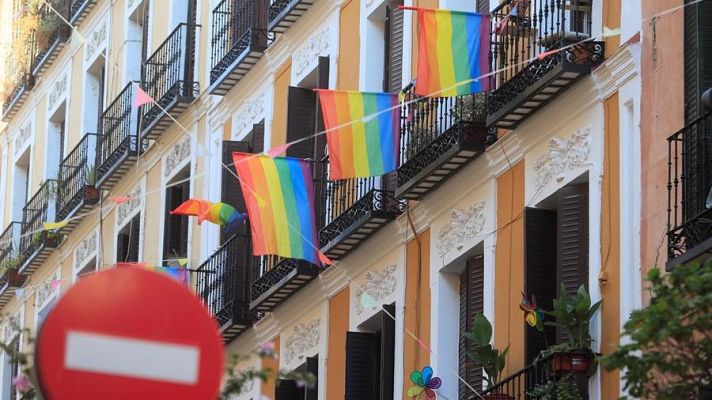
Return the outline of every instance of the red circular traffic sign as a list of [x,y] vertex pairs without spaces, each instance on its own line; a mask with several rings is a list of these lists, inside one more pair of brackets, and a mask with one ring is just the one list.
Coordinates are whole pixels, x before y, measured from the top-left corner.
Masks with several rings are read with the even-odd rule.
[[129,399],[212,400],[217,399],[223,370],[224,350],[216,324],[199,300],[189,291],[168,277],[151,271],[131,268],[120,268],[100,272],[82,279],[64,295],[45,320],[39,333],[36,352],[36,362],[40,385],[45,397],[50,400],[125,400]]

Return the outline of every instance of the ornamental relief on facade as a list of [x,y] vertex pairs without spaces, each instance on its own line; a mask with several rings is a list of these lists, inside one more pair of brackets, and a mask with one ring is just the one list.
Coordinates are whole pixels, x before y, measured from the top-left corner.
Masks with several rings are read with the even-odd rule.
[[296,79],[301,79],[304,74],[312,70],[317,61],[319,56],[326,56],[330,54],[330,29],[326,29],[315,36],[310,37],[305,45],[297,50],[293,56],[293,66]]
[[534,167],[534,171],[536,175],[536,190],[539,190],[553,178],[560,182],[564,179],[566,172],[574,168],[584,165],[588,159],[590,151],[590,127],[577,130],[568,140],[558,137],[551,138],[549,144],[549,148],[546,153],[540,156],[535,163]]
[[79,270],[84,264],[87,261],[97,253],[98,243],[98,236],[96,231],[91,232],[85,239],[80,242],[79,246],[75,249],[74,256],[74,269]]
[[58,100],[64,96],[66,92],[68,80],[68,74],[65,73],[61,78],[55,80],[52,84],[49,91],[48,98],[48,109],[54,109],[58,102]]
[[59,286],[52,285],[52,282],[59,279],[59,271],[58,271],[48,277],[39,287],[36,294],[35,305],[38,307],[42,307],[45,303],[53,294],[59,290]]
[[437,238],[436,248],[440,257],[444,257],[457,246],[461,246],[464,241],[475,237],[481,234],[485,223],[485,202],[479,202],[474,204],[468,209],[451,209],[449,221],[438,231]]
[[185,160],[190,158],[191,154],[192,141],[190,136],[186,136],[184,140],[176,143],[164,158],[163,160],[164,170],[164,177],[167,178],[173,175],[178,166],[182,164]]
[[17,136],[15,140],[14,152],[16,156],[31,136],[31,125],[29,120],[24,126],[20,128]]
[[395,292],[397,283],[396,276],[396,265],[391,265],[381,270],[366,272],[365,280],[355,292],[355,311],[357,315],[361,315],[366,309],[379,307],[389,296]]
[[234,133],[239,133],[248,127],[251,129],[252,125],[259,122],[264,118],[265,106],[264,94],[260,94],[259,96],[246,102],[235,119]]
[[3,343],[9,344],[15,336],[20,333],[21,329],[20,324],[20,314],[19,312],[14,315],[7,318],[7,324],[4,329],[3,334]]
[[107,36],[107,22],[103,21],[89,36],[86,41],[85,57],[85,61],[90,60],[103,46],[106,40]]
[[133,216],[135,210],[140,209],[142,201],[142,189],[141,185],[137,185],[135,189],[128,194],[129,200],[123,203],[119,204],[117,209],[117,213],[116,226],[123,226],[127,219]]
[[287,338],[285,342],[284,349],[281,354],[285,362],[289,365],[296,360],[302,361],[306,356],[317,352],[320,339],[320,331],[321,319],[315,319],[306,323],[299,323],[294,326],[292,335]]

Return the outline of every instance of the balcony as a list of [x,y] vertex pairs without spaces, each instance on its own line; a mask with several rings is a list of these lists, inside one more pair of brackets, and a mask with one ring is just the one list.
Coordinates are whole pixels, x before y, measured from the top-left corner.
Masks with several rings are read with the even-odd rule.
[[91,10],[96,4],[98,0],[71,0],[70,17],[69,22],[76,27],[84,20]]
[[57,194],[59,190],[59,185],[57,180],[46,180],[32,198],[26,204],[23,210],[23,216],[20,243],[20,255],[22,263],[19,269],[20,273],[29,275],[46,260],[53,248],[57,247],[58,243],[51,243],[45,239],[45,232],[43,232],[43,222],[51,222],[55,221],[55,215]]
[[11,222],[10,224],[0,236],[0,308],[4,307],[15,294],[10,289],[21,287],[25,281],[25,277],[17,271],[20,266],[22,261],[19,250],[20,248],[21,222]]
[[142,89],[157,103],[150,103],[141,107],[141,138],[155,139],[199,96],[199,85],[194,76],[197,26],[181,23],[172,31],[168,37],[144,63]]
[[[487,95],[487,125],[507,129],[513,129],[538,110],[554,100],[577,81],[591,72],[592,68],[604,60],[604,43],[592,41],[591,28],[593,0],[537,1],[506,0],[492,11],[493,28],[490,39],[490,58],[494,71],[499,71],[491,78],[494,90]],[[559,52],[551,52],[563,48],[567,48]],[[517,10],[513,12],[513,8],[518,5]]]
[[689,124],[668,138],[668,229],[667,235],[668,243],[668,269],[675,265],[712,256],[712,115],[708,113]]
[[321,204],[325,205],[322,219],[326,225],[319,232],[320,247],[322,252],[332,260],[341,260],[381,228],[393,220],[403,211],[404,204],[396,199],[393,189],[388,189],[388,182],[395,181],[395,174],[390,176],[362,178],[333,181],[326,181],[321,196]]
[[266,28],[266,5],[264,0],[222,0],[213,11],[213,28],[211,61],[210,84],[209,90],[210,94],[224,95],[243,78],[262,56],[268,45],[268,32]]
[[[137,136],[138,122],[138,116],[132,105],[132,101],[135,83],[129,82],[113,102],[104,111],[101,118],[102,132],[98,139],[96,159],[96,186],[102,189],[110,189],[126,172],[135,162],[139,153],[139,140]],[[145,151],[147,147],[147,141],[141,141],[141,151]]]
[[248,274],[251,270],[250,265],[255,258],[251,256],[251,246],[248,235],[235,235],[226,242],[205,261],[197,270],[197,292],[211,314],[215,318],[225,342],[229,342],[246,330],[254,322],[249,310]]
[[[68,19],[69,15],[70,4],[69,0],[49,0],[48,4],[51,5],[54,11],[46,4],[42,6],[39,11],[39,27],[34,34],[33,42],[34,44],[33,56],[31,66],[31,71],[33,75],[38,76],[42,75],[55,59],[70,37],[72,29],[62,19]],[[56,14],[60,13],[62,17]]]
[[404,101],[401,106],[400,161],[397,177],[396,197],[412,200],[419,200],[438,187],[469,162],[477,158],[485,151],[487,144],[492,143],[496,140],[495,135],[488,132],[484,125],[484,95],[470,95],[457,97],[435,98],[419,97],[414,94],[412,85],[404,89]]
[[289,29],[296,21],[300,17],[306,12],[313,3],[313,0],[272,0],[269,9],[269,21],[268,28],[270,32],[283,33]]
[[57,211],[56,216],[57,220],[71,219],[65,230],[71,230],[81,221],[81,217],[87,210],[98,202],[100,193],[96,186],[96,169],[94,163],[96,159],[96,151],[99,138],[97,134],[87,133],[82,139],[61,163],[59,173],[60,179],[59,194],[57,200]]
[[15,83],[13,89],[4,100],[2,112],[2,120],[6,122],[10,121],[25,102],[30,92],[35,87],[35,77],[29,73],[20,72],[15,72],[15,78],[9,77],[9,79]]
[[252,266],[252,276],[250,290],[250,309],[254,312],[269,312],[273,310],[318,276],[320,271],[319,267],[308,262],[294,259],[287,259],[268,256],[259,258],[259,262]]

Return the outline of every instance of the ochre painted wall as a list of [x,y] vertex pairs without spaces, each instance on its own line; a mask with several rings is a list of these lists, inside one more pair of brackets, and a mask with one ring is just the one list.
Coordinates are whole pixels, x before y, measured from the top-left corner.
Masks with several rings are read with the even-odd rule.
[[[276,384],[275,379],[271,378],[264,382],[261,383],[261,394],[266,397],[270,399],[275,399],[275,390]],[[267,358],[262,359],[262,367],[267,368],[271,370],[276,374],[279,370],[279,360],[276,358]],[[275,347],[275,353],[279,355],[280,349],[280,337],[279,336],[273,339]]]
[[524,231],[523,209],[525,204],[524,196],[525,174],[524,162],[520,162],[497,178],[497,225],[499,230],[497,234],[495,260],[495,294],[494,345],[501,350],[510,346],[503,375],[505,376],[524,367],[525,363],[524,354],[524,322],[518,307],[521,300],[521,291],[524,286],[524,249],[523,245]]
[[160,235],[161,222],[165,217],[163,213],[163,205],[161,200],[165,194],[156,189],[161,188],[161,168],[160,164],[156,164],[152,169],[148,171],[146,179],[146,191],[153,190],[157,191],[144,197],[145,204],[144,219],[144,224],[141,228],[143,231],[143,257],[142,261],[154,264],[161,264],[162,256],[159,259],[159,254],[162,254],[162,249],[163,243],[159,241]]
[[347,0],[341,7],[339,19],[340,28],[339,37],[339,53],[337,67],[337,88],[344,90],[359,90],[359,72],[360,36],[358,33],[360,30],[360,2],[356,0]]
[[346,333],[349,327],[350,292],[349,287],[347,287],[329,300],[328,329],[328,345],[326,377],[326,399],[339,399],[344,398],[345,392],[345,374],[346,356],[345,352],[346,344]]
[[[603,0],[603,26],[612,29],[620,28],[621,14],[621,0]],[[614,53],[620,46],[620,35],[605,37],[605,57],[608,57]]]
[[[429,364],[430,358],[430,352],[422,346],[430,347],[430,320],[431,316],[430,307],[430,278],[429,274],[430,268],[429,263],[430,231],[426,230],[418,235],[418,239],[408,241],[406,255],[405,325],[403,358],[404,377],[404,393],[411,384],[408,378],[413,370],[421,370],[424,366]],[[420,344],[411,334],[420,339]]]
[[287,102],[288,90],[291,80],[291,59],[289,59],[276,71],[274,85],[274,95],[273,116],[271,136],[271,147],[275,147],[285,143],[286,139],[287,107]]
[[[604,101],[604,170],[602,184],[601,241],[601,261],[600,284],[602,303],[601,309],[602,327],[601,352],[608,355],[616,349],[619,340],[620,314],[620,162],[620,138],[619,95],[615,93]],[[608,372],[601,369],[601,399],[616,398],[619,394],[619,371]]]

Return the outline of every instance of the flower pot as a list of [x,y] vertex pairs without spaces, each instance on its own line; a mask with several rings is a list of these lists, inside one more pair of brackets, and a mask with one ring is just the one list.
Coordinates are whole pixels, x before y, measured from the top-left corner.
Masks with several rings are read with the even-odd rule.
[[97,203],[99,200],[100,195],[99,191],[95,186],[91,185],[87,185],[84,189],[84,200],[85,204],[89,205],[93,205]]
[[551,360],[551,368],[557,373],[567,373],[571,372],[578,373],[585,373],[589,371],[593,363],[594,356],[592,352],[588,350],[580,350],[582,351],[560,352],[553,353]]
[[5,278],[8,282],[8,286],[13,288],[22,286],[26,280],[27,277],[24,275],[19,273],[18,270],[11,269],[6,271]]
[[30,73],[25,73],[22,78],[22,83],[25,89],[26,90],[30,90],[34,88],[35,82],[35,76]]
[[62,237],[58,235],[47,235],[45,231],[45,233],[43,236],[43,245],[48,248],[56,248],[60,245],[62,241]]
[[483,399],[488,400],[512,400],[515,398],[507,394],[501,393],[496,393],[494,394],[488,394],[483,396]]

